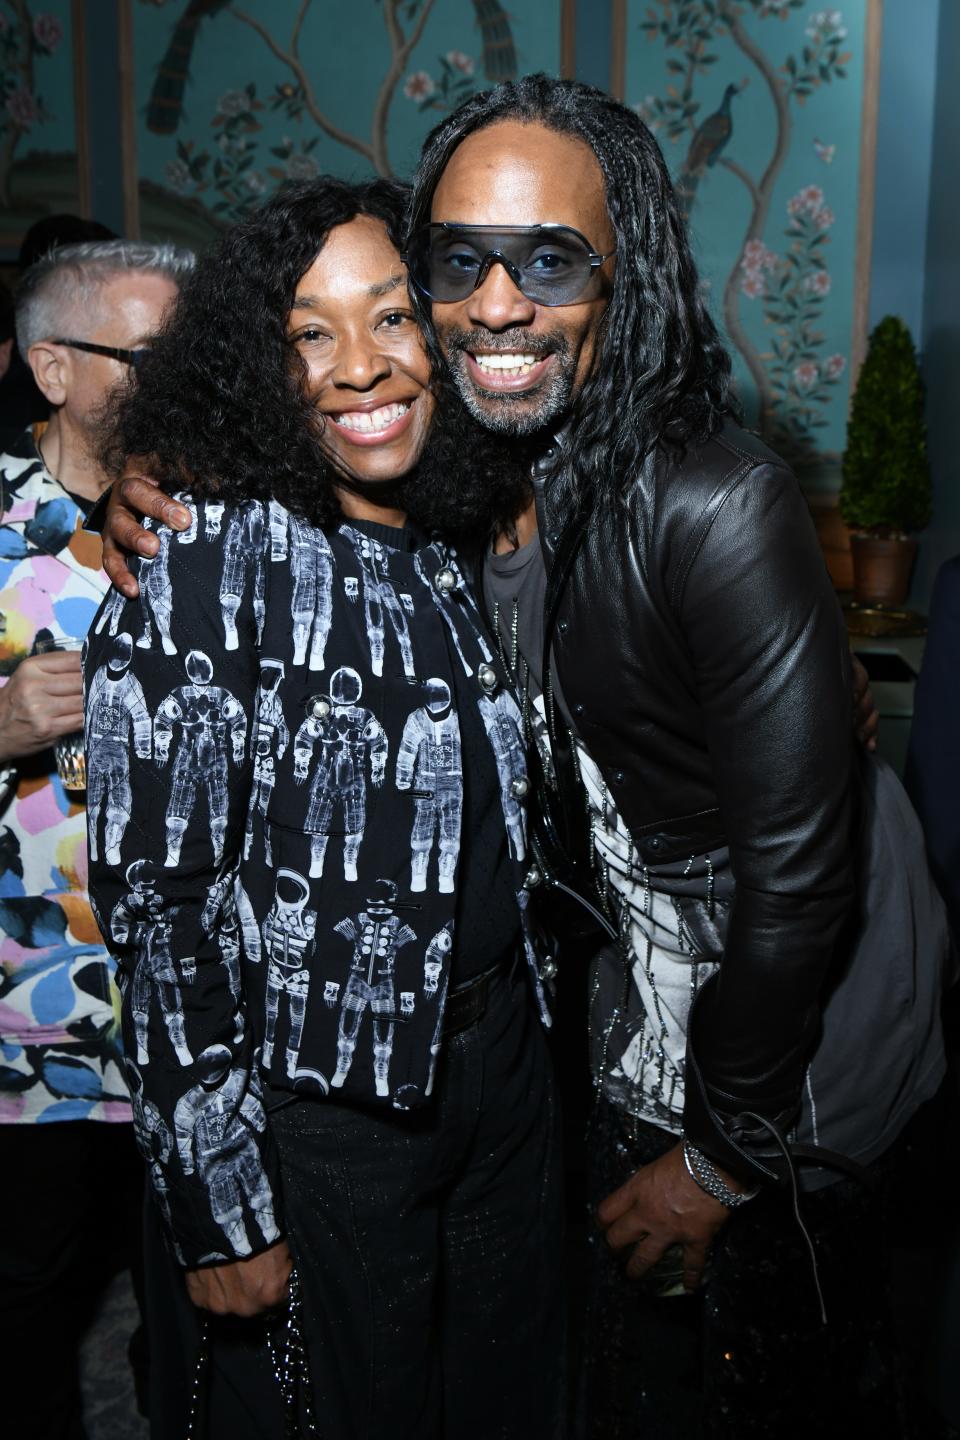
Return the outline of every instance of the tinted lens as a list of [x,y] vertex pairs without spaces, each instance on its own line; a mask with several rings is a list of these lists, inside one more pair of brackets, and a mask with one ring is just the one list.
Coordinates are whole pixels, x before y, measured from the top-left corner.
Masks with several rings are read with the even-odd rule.
[[455,229],[438,226],[422,229],[414,238],[408,253],[413,282],[433,299],[443,302],[464,300],[475,288],[488,263],[503,263],[513,281],[529,299],[547,305],[565,305],[579,298],[589,284],[592,272],[589,248],[575,232],[562,229],[549,231],[537,226],[518,233],[488,229]]

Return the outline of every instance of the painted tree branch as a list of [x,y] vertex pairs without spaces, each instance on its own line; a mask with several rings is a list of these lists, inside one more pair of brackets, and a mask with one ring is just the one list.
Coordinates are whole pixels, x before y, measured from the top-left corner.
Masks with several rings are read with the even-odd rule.
[[[373,146],[335,125],[320,109],[312,85],[300,60],[292,51],[286,51],[281,47],[263,24],[247,13],[230,6],[230,12],[237,20],[253,29],[263,40],[272,52],[294,75],[302,92],[306,108],[314,122],[329,137],[360,154],[377,168]],[[303,15],[297,17],[295,33],[298,35]],[[303,11],[309,6],[311,0],[305,0]],[[380,172],[390,174],[389,170]]]
[[384,16],[391,48],[391,62],[378,94],[372,117],[371,134],[374,163],[379,173],[390,176],[393,172],[389,160],[387,133],[389,112],[397,86],[412,53],[422,37],[434,0],[425,0],[410,34],[405,38],[398,17],[398,0],[384,0]]
[[[745,30],[730,0],[720,0],[719,13],[734,43],[761,74],[773,101],[776,117],[776,138],[772,156],[758,184],[726,158],[723,163],[749,185],[751,192],[752,212],[740,253],[748,242],[762,236],[768,216],[774,186],[788,154],[791,129],[791,120],[787,98],[776,72],[767,57]],[[759,401],[758,427],[762,432],[768,423],[774,402],[773,391],[769,375],[740,319],[740,254],[724,285],[723,306],[725,328],[732,342],[740,352],[756,385]]]
[[293,32],[291,38],[291,52],[295,58],[299,59],[299,39],[306,16],[311,6],[312,0],[301,0],[301,5],[294,24]]
[[398,15],[399,0],[384,0],[384,19],[390,44],[391,60],[377,96],[372,116],[370,142],[337,126],[321,109],[312,84],[300,57],[299,44],[302,31],[312,0],[301,0],[293,28],[289,49],[283,49],[264,24],[246,12],[231,6],[230,13],[257,33],[277,59],[292,72],[303,96],[305,108],[318,128],[330,138],[362,155],[380,175],[393,176],[388,147],[388,122],[390,109],[398,84],[421,37],[435,0],[425,0],[409,35],[404,34]]
[[728,157],[721,157],[718,163],[723,166],[740,179],[749,192],[752,203],[756,208],[760,199],[758,187],[752,176],[740,165]]

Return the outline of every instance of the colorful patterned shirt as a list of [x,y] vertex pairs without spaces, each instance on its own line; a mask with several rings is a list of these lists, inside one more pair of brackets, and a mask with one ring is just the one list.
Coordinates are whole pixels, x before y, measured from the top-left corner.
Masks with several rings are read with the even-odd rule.
[[[10,782],[0,794],[0,1124],[85,1119],[128,1122],[132,1113],[119,1056],[119,1002],[113,981],[114,964],[104,946],[87,898],[86,807],[62,788],[51,750],[16,762]],[[83,510],[43,465],[36,443],[44,427],[30,429],[0,460],[2,515],[0,528],[0,686],[5,685],[21,661],[32,654],[38,638],[84,637],[109,583],[102,570],[100,538],[82,530]]]

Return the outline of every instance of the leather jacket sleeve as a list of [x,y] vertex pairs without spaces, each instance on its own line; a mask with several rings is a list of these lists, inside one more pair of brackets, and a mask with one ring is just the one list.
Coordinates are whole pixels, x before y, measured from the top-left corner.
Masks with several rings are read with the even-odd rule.
[[781,1127],[791,1124],[799,1104],[804,1068],[819,1035],[820,993],[853,905],[852,789],[853,755],[848,644],[841,614],[820,554],[805,502],[794,478],[787,469],[765,463],[750,470],[730,491],[706,528],[694,531],[678,572],[674,597],[692,662],[736,889],[720,973],[695,1005],[688,1040],[688,1082],[684,1125],[690,1139],[746,1183],[765,1176],[755,1168],[748,1152],[770,1150],[770,1136],[747,1112]]

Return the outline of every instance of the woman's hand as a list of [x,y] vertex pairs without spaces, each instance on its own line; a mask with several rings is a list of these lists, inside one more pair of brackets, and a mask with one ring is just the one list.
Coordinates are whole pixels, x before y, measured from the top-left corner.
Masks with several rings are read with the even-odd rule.
[[159,490],[157,481],[141,466],[131,462],[122,478],[112,486],[103,531],[103,566],[115,587],[131,600],[139,594],[139,584],[128,569],[127,555],[134,552],[148,558],[155,555],[159,547],[157,536],[141,526],[140,519],[146,515],[178,531],[187,530],[192,522],[191,512]]
[[292,1268],[292,1259],[286,1241],[281,1241],[269,1249],[254,1256],[225,1264],[186,1271],[186,1287],[189,1298],[195,1306],[215,1314],[251,1317],[268,1311],[283,1303],[288,1298],[288,1284]]

